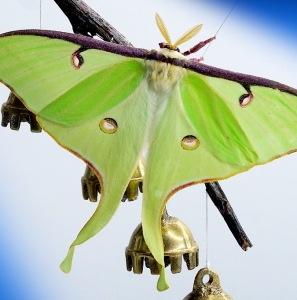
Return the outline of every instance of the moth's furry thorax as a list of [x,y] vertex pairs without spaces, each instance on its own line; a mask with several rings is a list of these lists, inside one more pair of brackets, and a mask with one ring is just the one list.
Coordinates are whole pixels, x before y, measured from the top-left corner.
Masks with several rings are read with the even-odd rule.
[[[152,88],[156,94],[160,95],[164,95],[170,92],[173,87],[179,82],[186,73],[185,69],[171,64],[166,62],[161,62],[154,60],[148,60],[145,62],[147,70],[147,78]],[[179,52],[164,48],[158,50],[158,52],[169,58],[188,59]]]

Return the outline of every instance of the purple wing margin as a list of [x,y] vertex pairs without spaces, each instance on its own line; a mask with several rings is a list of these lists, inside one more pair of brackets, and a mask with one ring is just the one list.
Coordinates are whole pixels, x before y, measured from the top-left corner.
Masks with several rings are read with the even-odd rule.
[[243,86],[248,90],[250,86],[262,86],[280,90],[281,91],[297,96],[297,89],[288,86],[275,81],[263,78],[222,69],[210,66],[197,62],[194,60],[171,58],[167,57],[155,50],[148,50],[126,46],[99,40],[88,37],[78,34],[73,34],[64,32],[45,30],[37,30],[33,29],[31,30],[22,30],[5,33],[0,35],[0,37],[18,35],[32,35],[41,36],[68,41],[76,44],[85,49],[96,49],[114,53],[129,57],[132,57],[159,61],[178,66],[191,70],[202,75],[220,78],[232,81],[237,82]]
[[107,42],[84,36],[79,34],[75,34],[57,31],[45,30],[30,29],[28,30],[21,30],[9,32],[0,35],[0,37],[20,35],[26,35],[41,36],[50,38],[55,39],[59,39],[77,44],[79,46],[84,49],[96,49],[114,53],[130,57],[142,58],[145,59],[148,55],[149,51],[144,49],[137,48],[116,44],[111,42]]

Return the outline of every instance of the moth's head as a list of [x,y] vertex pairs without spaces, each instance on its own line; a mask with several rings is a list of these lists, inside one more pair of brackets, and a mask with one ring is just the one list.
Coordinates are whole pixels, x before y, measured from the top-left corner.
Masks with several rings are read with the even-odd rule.
[[172,46],[173,45],[171,45],[166,42],[160,42],[159,45],[161,49],[165,49],[163,48],[167,49],[172,50],[179,52],[180,52],[180,49],[178,48],[173,49]]
[[166,42],[163,42],[159,43],[160,48],[165,48],[176,51],[180,52],[178,46],[187,41],[193,37],[198,34],[202,27],[202,24],[195,26],[189,30],[184,34],[173,44],[171,41],[169,34],[165,25],[163,21],[160,16],[156,13],[156,17],[155,15],[157,25],[163,37],[165,38]]

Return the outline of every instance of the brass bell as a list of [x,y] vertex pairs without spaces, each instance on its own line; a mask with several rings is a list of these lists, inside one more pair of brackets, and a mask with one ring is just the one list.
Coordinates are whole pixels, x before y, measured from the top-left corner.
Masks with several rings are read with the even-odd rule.
[[6,102],[2,104],[1,110],[2,118],[1,125],[6,128],[9,123],[10,123],[10,128],[13,130],[19,130],[22,121],[23,122],[27,122],[30,124],[30,128],[31,132],[37,133],[42,131],[42,129],[36,119],[36,115],[27,109],[22,102],[18,99],[16,95],[11,92]]
[[[182,300],[232,300],[231,296],[230,296],[221,289],[219,277],[217,273],[207,268],[202,268],[204,269],[200,269],[195,278],[193,287],[193,291]],[[209,275],[209,279],[208,282],[204,283],[203,279],[205,275]]]
[[[177,218],[168,215],[166,209],[162,215],[161,226],[164,248],[164,256],[165,266],[171,265],[171,273],[177,273],[181,272],[182,264],[182,259],[183,257],[189,270],[193,269],[198,266],[198,253],[199,249],[198,246],[194,240],[192,234],[187,226]],[[141,274],[143,271],[143,264],[150,269],[152,275],[159,274],[159,265],[152,255],[145,242],[142,230],[142,224],[139,224],[133,233],[125,252],[127,270],[131,272],[132,268],[135,274]]]
[[[97,198],[98,192],[100,195],[101,189],[100,184],[98,179],[96,175],[89,166],[86,166],[84,175],[81,179],[83,199],[88,200],[88,199],[92,202],[97,202]],[[133,201],[137,199],[138,195],[138,190],[142,193],[142,183],[144,168],[142,161],[140,160],[136,170],[135,170],[130,181],[122,198],[122,202],[129,201]]]

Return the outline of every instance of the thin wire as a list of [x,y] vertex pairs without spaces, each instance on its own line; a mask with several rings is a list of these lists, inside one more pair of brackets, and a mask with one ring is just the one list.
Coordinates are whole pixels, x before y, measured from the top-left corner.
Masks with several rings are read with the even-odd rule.
[[234,4],[226,17],[217,31],[215,35],[216,36],[224,24],[228,18],[229,16],[232,12],[238,2],[238,0],[234,3]]
[[[218,33],[228,18],[235,7],[239,0],[236,0],[231,9],[225,18],[221,25],[218,29],[214,36],[215,37],[216,37]],[[207,52],[212,42],[212,40],[208,45],[203,54],[202,57],[204,57],[206,52]]]
[[208,202],[208,194],[206,190],[206,267],[209,271],[210,266],[209,257],[209,219]]
[[42,24],[41,26],[42,22],[42,0],[40,0],[40,13],[39,11],[40,15],[40,30],[42,28]]

